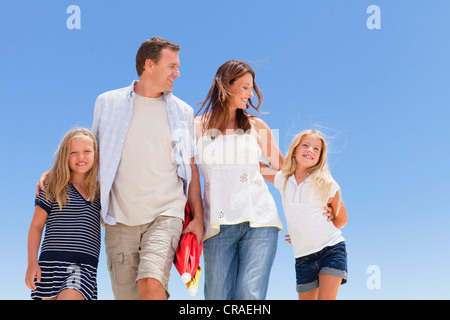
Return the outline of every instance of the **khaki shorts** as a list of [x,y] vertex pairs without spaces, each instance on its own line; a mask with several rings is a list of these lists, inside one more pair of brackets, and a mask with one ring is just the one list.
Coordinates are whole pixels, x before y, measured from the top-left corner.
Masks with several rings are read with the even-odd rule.
[[152,222],[147,224],[136,226],[129,226],[122,224],[110,225],[106,225],[105,232],[105,244],[107,256],[107,262],[110,273],[112,289],[116,300],[135,300],[139,299],[139,294],[137,280],[144,278],[152,278],[158,280],[165,288],[167,297],[169,297],[168,286],[171,268],[175,254],[181,235],[183,222],[180,218],[165,216],[159,216]]

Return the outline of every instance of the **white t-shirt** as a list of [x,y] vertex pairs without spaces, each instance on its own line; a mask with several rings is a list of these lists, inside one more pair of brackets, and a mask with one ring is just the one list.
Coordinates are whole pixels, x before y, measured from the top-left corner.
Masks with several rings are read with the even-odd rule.
[[[275,176],[274,186],[282,193],[283,205],[288,231],[290,236],[295,258],[305,256],[319,251],[328,246],[332,246],[344,240],[339,229],[335,227],[332,221],[327,221],[327,217],[323,215],[325,203],[322,202],[321,192],[315,187],[315,183],[309,178],[297,185],[295,176],[291,175],[288,180],[284,191],[285,175],[279,170]],[[339,188],[338,184],[334,180],[327,198],[334,197]]]
[[140,225],[151,222],[159,215],[172,216],[184,219],[184,209],[186,202],[186,197],[183,190],[183,184],[177,173],[177,166],[172,159],[173,142],[167,115],[167,109],[163,97],[157,98],[142,97],[136,94],[133,106],[132,119],[127,134],[121,158],[111,190],[108,214],[115,218],[117,222],[132,226]]

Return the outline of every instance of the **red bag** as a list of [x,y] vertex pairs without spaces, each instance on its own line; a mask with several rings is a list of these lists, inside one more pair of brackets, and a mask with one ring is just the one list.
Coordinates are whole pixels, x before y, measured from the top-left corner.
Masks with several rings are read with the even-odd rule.
[[[175,255],[174,264],[177,270],[181,276],[183,282],[188,283],[195,275],[199,266],[200,258],[202,251],[203,246],[203,242],[201,241],[199,246],[197,237],[193,232],[183,233],[181,238]],[[185,219],[183,229],[184,230],[189,223],[193,218],[189,205],[186,202],[185,211]]]

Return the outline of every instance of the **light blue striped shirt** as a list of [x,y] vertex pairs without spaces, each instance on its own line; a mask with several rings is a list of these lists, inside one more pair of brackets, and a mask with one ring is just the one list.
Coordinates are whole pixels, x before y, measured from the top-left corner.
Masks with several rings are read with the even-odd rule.
[[[98,141],[100,152],[100,168],[99,173],[101,196],[101,214],[103,222],[110,224],[116,224],[115,218],[108,215],[109,196],[113,182],[121,157],[128,129],[130,125],[133,111],[133,104],[135,96],[134,87],[138,81],[134,80],[130,86],[115,90],[106,92],[98,96],[95,105],[94,118],[92,127],[92,131]],[[184,191],[187,198],[191,178],[190,159],[196,155],[196,148],[194,130],[194,119],[193,110],[188,104],[176,97],[170,92],[164,92],[164,100],[166,104],[169,123],[173,140],[172,159],[177,165],[177,174],[183,182]]]

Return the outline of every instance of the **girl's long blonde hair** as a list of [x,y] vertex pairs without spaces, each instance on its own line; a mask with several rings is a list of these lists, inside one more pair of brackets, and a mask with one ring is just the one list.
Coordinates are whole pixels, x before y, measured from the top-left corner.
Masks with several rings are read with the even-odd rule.
[[[321,199],[324,205],[326,205],[328,200],[328,196],[334,180],[328,168],[327,153],[327,145],[323,135],[320,131],[308,129],[297,134],[292,141],[288,152],[283,163],[281,170],[285,177],[283,190],[285,190],[289,177],[296,172],[297,165],[294,157],[297,146],[301,144],[303,137],[310,136],[321,139],[322,144],[322,148],[318,163],[314,166],[308,169],[307,173],[315,184],[315,185],[321,193],[322,198]],[[339,213],[341,201],[341,191],[338,189],[338,207],[337,212],[334,213],[335,217]]]
[[69,192],[69,184],[71,177],[71,171],[69,167],[69,160],[70,142],[76,138],[87,137],[92,141],[94,152],[94,162],[93,166],[88,173],[86,177],[85,184],[86,190],[90,200],[93,201],[99,196],[99,186],[98,181],[99,159],[98,144],[93,134],[88,129],[82,128],[77,128],[69,131],[61,141],[55,154],[55,160],[54,165],[48,178],[48,183],[46,189],[46,198],[48,201],[57,202],[61,210],[66,205]]

